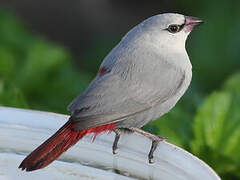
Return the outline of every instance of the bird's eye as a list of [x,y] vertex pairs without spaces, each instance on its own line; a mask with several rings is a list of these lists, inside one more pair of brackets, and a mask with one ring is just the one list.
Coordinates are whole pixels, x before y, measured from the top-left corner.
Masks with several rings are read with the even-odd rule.
[[181,30],[181,26],[179,25],[174,25],[176,24],[172,25],[169,25],[167,29],[170,33],[176,33],[180,31]]

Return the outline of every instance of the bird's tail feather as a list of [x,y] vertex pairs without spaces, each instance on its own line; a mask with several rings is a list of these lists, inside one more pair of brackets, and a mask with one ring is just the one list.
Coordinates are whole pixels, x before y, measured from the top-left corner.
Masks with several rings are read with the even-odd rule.
[[71,146],[75,144],[83,137],[87,134],[91,133],[95,133],[94,139],[99,133],[113,130],[115,126],[115,123],[108,124],[102,125],[97,127],[84,130],[73,130],[77,123],[71,122],[73,121],[69,121],[66,123],[52,136],[37,148],[23,160],[19,167],[23,170],[30,171],[31,171],[43,168],[50,164],[50,163],[56,159],[64,152],[68,150]]

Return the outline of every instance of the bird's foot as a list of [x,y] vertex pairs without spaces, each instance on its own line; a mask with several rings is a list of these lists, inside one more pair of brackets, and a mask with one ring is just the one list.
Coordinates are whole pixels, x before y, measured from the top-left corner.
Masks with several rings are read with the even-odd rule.
[[115,133],[115,137],[112,148],[113,154],[116,154],[116,151],[118,147],[118,142],[120,138],[120,135],[123,133],[133,133],[133,131],[127,128],[117,128],[113,130]]
[[117,154],[116,153],[118,142],[120,138],[121,133],[120,129],[116,129],[114,130],[115,134],[115,137],[112,148],[113,154]]
[[150,139],[151,141],[152,139],[152,145],[148,155],[148,159],[149,163],[153,163],[153,154],[157,147],[160,142],[166,140],[166,138],[162,136],[160,136],[154,135],[148,132],[142,130],[138,128],[129,128],[130,130],[140,134]]

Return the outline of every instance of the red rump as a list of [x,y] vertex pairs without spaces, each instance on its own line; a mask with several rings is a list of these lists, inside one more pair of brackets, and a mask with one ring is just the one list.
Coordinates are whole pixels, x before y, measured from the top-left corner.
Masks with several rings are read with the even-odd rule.
[[42,144],[30,154],[26,157],[20,165],[19,168],[23,169],[22,170],[26,169],[26,171],[31,171],[43,168],[45,167],[60,156],[63,152],[67,151],[70,147],[78,142],[81,138],[90,133],[95,133],[93,140],[95,139],[97,135],[103,132],[109,131],[109,132],[113,131],[114,127],[115,127],[115,123],[108,124],[102,125],[97,127],[84,130],[74,130],[75,125],[77,124],[70,121],[69,121],[63,125],[57,132]]

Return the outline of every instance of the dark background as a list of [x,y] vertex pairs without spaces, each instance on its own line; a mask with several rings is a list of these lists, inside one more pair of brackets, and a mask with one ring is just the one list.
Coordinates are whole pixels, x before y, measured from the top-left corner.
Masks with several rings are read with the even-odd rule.
[[128,0],[70,0],[66,1],[60,0],[20,0],[0,0],[0,105],[66,113],[66,107],[71,101],[75,97],[84,90],[95,75],[102,60],[119,41],[124,34],[137,24],[149,17],[163,12],[176,12],[186,15],[198,17],[204,20],[205,24],[193,31],[187,41],[186,47],[193,66],[193,78],[190,88],[174,109],[169,113],[158,120],[146,126],[145,129],[159,135],[166,136],[170,142],[182,147],[204,160],[220,174],[223,179],[240,179],[240,114],[239,110],[240,102],[240,77],[239,73],[240,63],[239,57],[240,53],[240,1],[228,1],[208,0],[196,1],[186,0],[182,1],[172,0],[153,1]]

